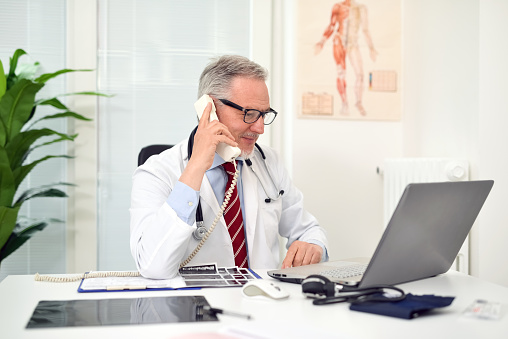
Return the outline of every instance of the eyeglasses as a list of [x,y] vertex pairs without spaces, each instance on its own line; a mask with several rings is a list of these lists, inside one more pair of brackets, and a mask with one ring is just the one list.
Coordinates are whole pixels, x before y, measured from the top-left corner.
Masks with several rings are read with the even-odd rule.
[[244,112],[244,117],[243,119],[245,123],[250,124],[255,123],[261,116],[263,119],[264,125],[268,125],[272,123],[276,117],[278,113],[271,108],[268,111],[264,112],[254,109],[247,109],[240,106],[228,100],[224,99],[217,99],[226,105]]

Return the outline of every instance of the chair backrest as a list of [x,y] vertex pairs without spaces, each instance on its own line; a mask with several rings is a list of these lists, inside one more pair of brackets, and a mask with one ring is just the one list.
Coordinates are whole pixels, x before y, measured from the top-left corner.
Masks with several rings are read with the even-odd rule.
[[138,155],[138,166],[142,165],[149,157],[153,155],[158,154],[172,147],[173,147],[173,145],[163,144],[156,144],[152,145],[149,145],[141,149],[141,150]]

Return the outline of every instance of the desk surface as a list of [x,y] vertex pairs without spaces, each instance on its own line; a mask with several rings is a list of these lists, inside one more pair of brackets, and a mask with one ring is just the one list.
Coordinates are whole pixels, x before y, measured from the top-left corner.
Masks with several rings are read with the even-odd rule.
[[[351,311],[346,303],[322,306],[314,306],[311,301],[303,296],[300,285],[276,282],[290,293],[289,299],[279,301],[254,299],[242,296],[240,288],[212,288],[199,290],[87,293],[77,293],[78,283],[58,283],[36,282],[31,275],[19,276],[8,276],[0,285],[0,337],[5,338],[160,338],[209,338],[212,333],[237,330],[255,333],[270,333],[275,338],[300,338],[304,337],[325,338],[501,338],[508,338],[508,288],[490,283],[456,272],[450,272],[436,277],[400,285],[405,291],[415,294],[431,294],[456,297],[452,305],[412,320],[406,320]],[[39,300],[64,300],[153,297],[176,295],[204,295],[213,307],[252,315],[253,321],[219,314],[220,321],[215,322],[112,326],[52,328],[48,329],[24,329]],[[501,320],[484,320],[464,317],[462,311],[476,299],[501,302]],[[260,275],[267,279],[266,270],[256,270]]]

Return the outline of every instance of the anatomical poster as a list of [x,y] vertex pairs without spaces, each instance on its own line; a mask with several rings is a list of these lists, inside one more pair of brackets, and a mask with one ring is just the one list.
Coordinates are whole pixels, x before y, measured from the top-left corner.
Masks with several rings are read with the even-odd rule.
[[401,113],[401,0],[348,0],[342,1],[316,0],[299,0],[297,7],[296,35],[297,65],[297,80],[298,116],[302,118],[359,120],[399,120]]

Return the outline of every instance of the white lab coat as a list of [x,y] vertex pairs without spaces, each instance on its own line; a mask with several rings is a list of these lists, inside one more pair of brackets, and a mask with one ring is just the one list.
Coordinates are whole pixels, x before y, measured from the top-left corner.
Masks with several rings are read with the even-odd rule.
[[[170,149],[150,158],[134,172],[131,202],[130,248],[138,269],[143,276],[157,279],[172,278],[177,274],[180,263],[186,259],[199,243],[192,235],[196,227],[195,223],[191,226],[180,219],[166,201],[188,162],[187,147],[187,139]],[[250,268],[276,268],[280,266],[278,234],[288,239],[288,248],[294,240],[316,240],[328,247],[324,229],[319,226],[317,220],[303,208],[303,195],[293,184],[280,159],[272,148],[261,146],[267,158],[266,163],[275,186],[268,175],[260,152],[256,149],[251,158],[253,168],[262,181],[244,164],[242,171],[242,176],[244,207],[244,221]],[[188,265],[216,262],[219,266],[228,267],[235,266],[232,245],[223,217],[221,217],[216,227],[204,245]],[[205,227],[208,229],[219,212],[220,206],[205,174],[200,190],[200,197]],[[271,197],[276,197],[279,190],[284,190],[283,198],[268,203],[264,201],[267,197],[262,185],[263,184]]]

